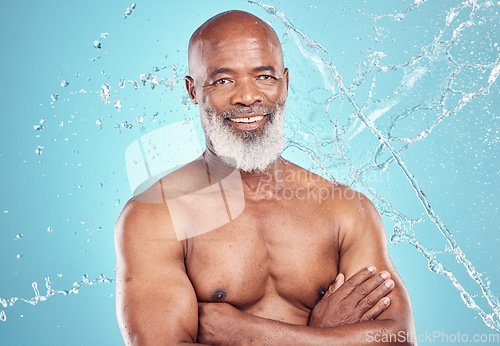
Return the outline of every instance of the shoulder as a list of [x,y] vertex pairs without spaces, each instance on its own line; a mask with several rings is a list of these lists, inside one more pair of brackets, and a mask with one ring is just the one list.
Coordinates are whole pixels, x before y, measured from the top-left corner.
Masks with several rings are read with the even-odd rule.
[[176,238],[169,208],[169,201],[173,200],[180,197],[189,195],[196,191],[202,190],[208,183],[205,167],[201,164],[201,160],[195,160],[159,179],[143,192],[132,198],[125,205],[116,223],[115,232],[115,236],[130,236],[134,237],[143,236],[162,237],[166,236]]
[[298,178],[299,185],[305,187],[308,191],[314,202],[321,206],[321,210],[325,211],[330,219],[335,223],[342,232],[348,232],[352,234],[363,231],[368,232],[372,230],[376,232],[384,230],[382,221],[377,210],[368,197],[346,185],[341,184],[334,180],[326,179],[320,176],[294,164],[290,164],[290,169]]
[[163,203],[146,202],[141,196],[137,196],[130,199],[124,207],[115,225],[114,234],[115,249],[117,257],[117,265],[121,268],[136,273],[142,271],[146,272],[144,267],[147,263],[151,264],[156,263],[158,270],[163,266],[157,261],[162,261],[165,263],[180,263],[185,253],[185,244],[179,240],[175,232],[167,205]]
[[[344,247],[356,244],[360,245],[365,244],[386,244],[386,234],[384,225],[379,213],[369,198],[362,193],[355,190],[345,185],[338,185],[329,201],[333,217],[338,227],[340,244]],[[364,241],[359,242],[360,238]]]
[[353,189],[346,185],[341,184],[334,180],[326,179],[314,173],[292,163],[288,162],[289,170],[285,176],[289,181],[293,180],[288,178],[292,175],[296,176],[294,180],[299,187],[304,187],[315,192],[310,194],[316,198],[319,202],[327,204],[332,211],[340,212],[344,214],[364,214],[369,213],[375,210],[370,200],[363,194]]
[[373,213],[376,210],[373,204],[368,197],[367,197],[362,193],[355,190],[346,185],[338,184],[333,188],[331,201],[334,207],[349,215],[353,214],[354,215],[366,217]]
[[174,238],[174,233],[173,235],[168,209],[165,203],[159,203],[147,202],[138,196],[130,199],[124,207],[115,225],[115,240],[116,244],[124,244],[131,241],[134,242],[163,237]]

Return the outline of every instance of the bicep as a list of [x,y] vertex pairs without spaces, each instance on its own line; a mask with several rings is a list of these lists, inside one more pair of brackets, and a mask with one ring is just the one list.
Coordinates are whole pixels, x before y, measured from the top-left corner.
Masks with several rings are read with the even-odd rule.
[[361,207],[349,211],[349,218],[353,222],[346,223],[340,228],[341,238],[339,253],[339,271],[345,275],[346,279],[350,277],[362,268],[372,265],[376,266],[378,270],[388,270],[392,273],[394,269],[388,253],[386,235],[383,223],[378,213],[373,205],[367,199],[360,201]]
[[142,209],[136,205],[130,210],[124,212],[118,221],[115,232],[115,240],[117,256],[117,316],[124,341],[128,344],[155,345],[179,342],[196,342],[198,319],[198,309],[196,296],[191,283],[186,273],[183,258],[182,245],[176,238],[171,236],[165,218],[166,210],[152,210]]
[[408,293],[404,284],[390,258],[387,245],[387,237],[383,223],[377,211],[373,205],[366,197],[361,195],[360,199],[356,207],[351,209],[350,220],[356,220],[342,230],[342,237],[339,255],[339,272],[343,273],[347,279],[363,268],[372,265],[376,267],[378,272],[383,271],[387,271],[391,274],[391,278],[394,282],[395,286],[392,292],[388,296],[391,300],[391,304],[389,308],[380,315],[377,319],[399,319],[408,324],[412,324],[411,307]]

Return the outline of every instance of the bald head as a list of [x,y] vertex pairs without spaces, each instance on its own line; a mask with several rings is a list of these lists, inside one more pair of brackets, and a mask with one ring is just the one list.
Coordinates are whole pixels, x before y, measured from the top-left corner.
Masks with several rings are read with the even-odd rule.
[[284,66],[280,41],[274,30],[269,25],[259,18],[254,15],[247,12],[234,10],[221,13],[211,18],[201,25],[193,34],[189,42],[188,57],[190,74],[196,79],[196,68],[199,64],[211,51],[211,47],[215,46],[224,41],[232,41],[236,42],[247,39],[252,40],[258,40],[266,42],[272,52],[280,54],[281,65]]

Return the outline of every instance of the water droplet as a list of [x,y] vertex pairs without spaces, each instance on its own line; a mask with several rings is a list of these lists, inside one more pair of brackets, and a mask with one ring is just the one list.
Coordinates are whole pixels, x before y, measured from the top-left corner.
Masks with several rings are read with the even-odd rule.
[[109,85],[104,83],[104,84],[101,85],[101,97],[103,102],[105,103],[109,103],[108,99],[110,95],[110,87]]
[[134,3],[132,3],[129,8],[126,8],[125,13],[123,18],[125,19],[130,16],[132,15],[133,11],[136,7],[136,4]]
[[123,89],[125,86],[125,79],[123,78],[121,78],[119,83],[119,87]]
[[98,187],[101,188],[103,187],[103,184],[101,183],[99,183]]
[[114,103],[114,107],[118,109],[119,111],[121,108],[121,102],[120,100],[116,100]]
[[16,257],[18,260],[22,258],[22,254],[17,254]]
[[16,239],[20,239],[24,236],[22,235],[24,234],[20,233],[16,235]]
[[4,210],[4,214],[8,213],[8,210]]
[[43,118],[39,121],[39,125],[34,125],[34,129],[38,131],[41,130],[43,130],[43,126],[42,126],[45,121],[45,118]]
[[399,234],[393,234],[390,239],[391,243],[394,244],[398,244],[401,240],[401,238]]
[[47,229],[48,234],[49,233],[52,233],[53,229],[53,228],[49,226]]
[[176,84],[175,78],[173,77],[171,77],[165,80],[165,79],[162,80],[163,84],[165,84],[169,89],[173,90]]
[[37,155],[41,155],[44,148],[43,146],[38,146],[35,151],[35,152]]
[[4,310],[0,311],[0,321],[5,322],[6,320],[6,315],[4,311],[2,311]]
[[60,279],[63,275],[62,273],[58,273],[57,275]]
[[69,84],[69,82],[65,80],[64,79],[61,83],[61,86],[64,87],[68,86]]
[[96,40],[95,40],[93,44],[94,48],[98,49],[99,51],[101,48],[102,47],[100,42]]
[[51,97],[54,102],[57,101],[57,100],[59,96],[57,93],[53,93],[51,96]]
[[116,206],[119,206],[120,204],[120,199],[117,199],[116,204]]
[[99,36],[99,38],[104,39],[102,38],[107,38],[109,34],[110,33],[101,33]]
[[134,89],[137,90],[139,87],[139,83],[137,81],[133,80],[129,80],[128,82],[132,84]]
[[98,125],[99,129],[102,129],[103,127],[102,119],[104,118],[100,118],[96,120],[96,124]]

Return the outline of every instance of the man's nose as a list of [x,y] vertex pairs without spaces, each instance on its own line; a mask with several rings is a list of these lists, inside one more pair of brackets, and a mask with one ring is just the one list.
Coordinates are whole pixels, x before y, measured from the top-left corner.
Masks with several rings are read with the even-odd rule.
[[262,91],[258,87],[253,79],[252,81],[241,81],[237,83],[234,91],[231,97],[231,104],[235,105],[238,104],[246,106],[250,106],[256,102],[262,102],[264,98]]

